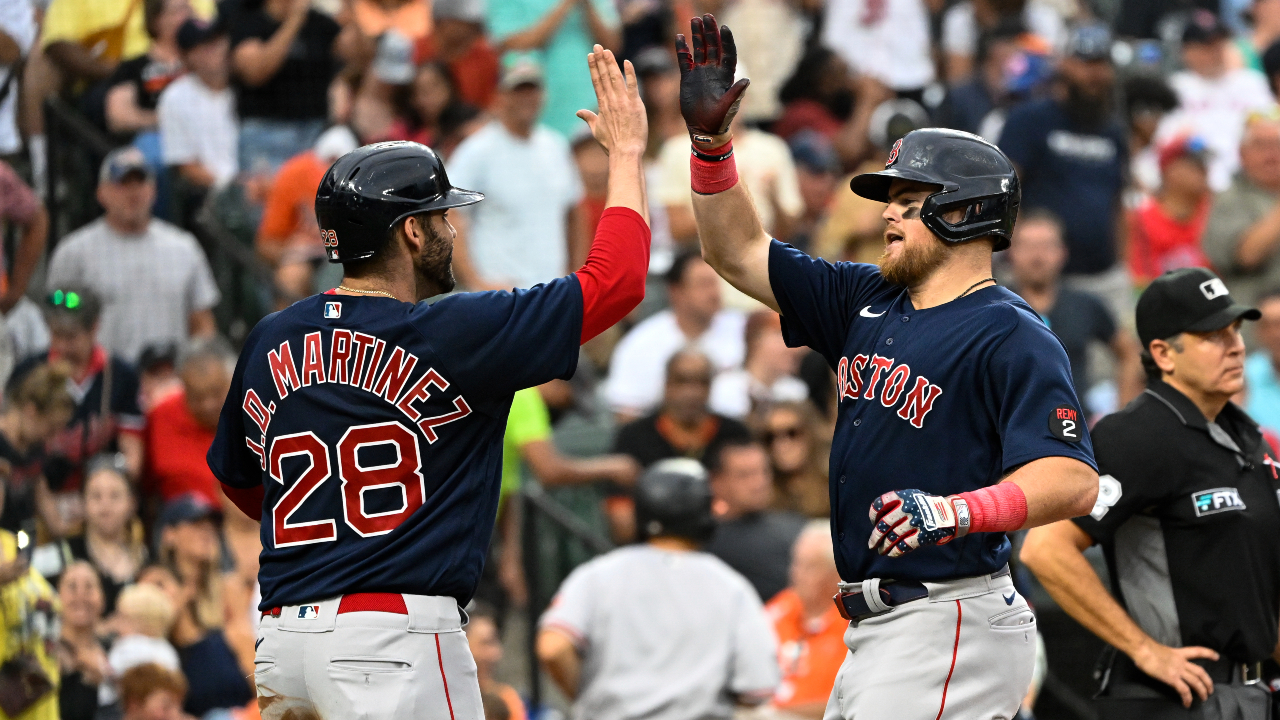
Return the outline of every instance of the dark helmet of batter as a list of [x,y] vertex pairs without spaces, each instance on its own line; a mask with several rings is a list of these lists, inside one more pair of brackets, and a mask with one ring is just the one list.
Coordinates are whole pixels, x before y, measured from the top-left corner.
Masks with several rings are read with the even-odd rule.
[[[860,196],[881,202],[889,203],[889,188],[894,179],[909,180],[939,186],[939,190],[926,198],[921,209],[921,219],[928,228],[946,243],[961,243],[983,237],[993,237],[996,252],[1009,247],[1020,201],[1020,185],[1013,163],[999,148],[980,137],[966,132],[937,128],[925,128],[909,132],[892,147],[884,170],[855,176],[851,182],[851,189]],[[964,215],[955,223],[949,222],[942,216],[957,209],[964,209]]]
[[443,163],[433,150],[419,143],[396,141],[363,146],[339,158],[325,174],[316,193],[315,210],[329,263],[339,263],[369,259],[387,244],[396,225],[411,215],[473,204],[483,199],[482,193],[454,188],[449,181]]
[[711,509],[712,500],[707,471],[695,460],[684,458],[674,458],[657,462],[641,475],[634,489],[634,497],[637,533],[640,540],[658,536],[675,536],[701,543],[710,539],[714,526]]

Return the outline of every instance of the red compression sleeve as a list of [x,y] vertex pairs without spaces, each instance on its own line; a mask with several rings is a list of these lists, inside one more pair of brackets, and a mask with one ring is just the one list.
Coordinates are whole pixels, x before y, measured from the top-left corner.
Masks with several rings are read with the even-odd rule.
[[650,228],[641,216],[632,209],[617,206],[606,208],[598,225],[590,252],[583,266],[576,273],[581,287],[583,299],[583,319],[580,343],[585,343],[624,318],[643,300],[649,258]]
[[1026,522],[1028,515],[1026,498],[1022,489],[1014,482],[1004,482],[975,491],[962,493],[958,497],[966,501],[969,508],[971,519],[969,532],[1007,532],[1020,529]]
[[[695,148],[690,154],[691,180],[691,190],[701,195],[715,194],[729,189],[738,183],[738,179],[731,141],[721,146],[703,151]],[[719,158],[714,160],[705,158]]]
[[252,520],[260,521],[262,516],[265,488],[261,485],[248,489],[235,488],[221,483],[222,490],[229,500]]

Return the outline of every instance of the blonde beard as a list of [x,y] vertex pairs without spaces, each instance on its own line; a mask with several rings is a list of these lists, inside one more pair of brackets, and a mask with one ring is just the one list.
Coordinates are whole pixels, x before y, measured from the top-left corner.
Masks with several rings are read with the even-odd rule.
[[905,244],[896,257],[890,258],[887,246],[878,261],[880,271],[885,280],[892,284],[908,288],[918,286],[946,261],[948,248],[945,243],[930,233],[929,241],[912,243],[908,240],[901,241]]

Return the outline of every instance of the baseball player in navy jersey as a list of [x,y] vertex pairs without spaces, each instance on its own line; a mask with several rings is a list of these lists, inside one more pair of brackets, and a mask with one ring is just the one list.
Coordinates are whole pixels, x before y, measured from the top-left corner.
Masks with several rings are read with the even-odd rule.
[[733,286],[780,312],[787,344],[808,346],[823,354],[838,377],[839,410],[830,459],[833,538],[842,582],[834,600],[851,622],[844,639],[850,650],[825,711],[828,720],[915,720],[1012,718],[1030,683],[1035,653],[1035,617],[1009,580],[1007,532],[1088,513],[1097,494],[1098,478],[1065,350],[1032,309],[992,279],[992,253],[1009,245],[1020,197],[1014,166],[994,145],[967,133],[935,129],[914,130],[893,147],[884,171],[855,176],[851,189],[861,196],[886,203],[885,250],[878,266],[817,260],[768,237],[735,171],[729,124],[749,80],[733,81],[736,54],[731,33],[708,15],[693,21],[691,37],[676,39],[682,75],[681,109],[691,134],[693,204],[705,258]]
[[428,305],[420,300],[453,290],[451,208],[483,201],[481,194],[452,187],[436,153],[415,143],[382,143],[363,147],[339,159],[326,174],[317,193],[316,212],[330,262],[343,262],[344,280],[336,291],[301,301],[261,321],[247,337],[207,460],[235,504],[262,521],[261,622],[254,673],[261,707],[310,702],[322,718],[478,720],[483,717],[476,672],[462,628],[461,610],[475,591],[493,527],[499,494],[504,428],[514,392],[574,374],[579,345],[625,316],[643,297],[649,237],[641,160],[648,127],[631,65],[621,72],[612,54],[598,46],[588,60],[601,111],[579,113],[609,154],[609,199],[588,259],[579,272],[527,290],[455,294]]

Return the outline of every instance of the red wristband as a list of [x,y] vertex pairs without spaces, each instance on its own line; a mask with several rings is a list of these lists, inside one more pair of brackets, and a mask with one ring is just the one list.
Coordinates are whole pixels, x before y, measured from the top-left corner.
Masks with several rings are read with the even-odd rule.
[[970,523],[969,532],[1008,532],[1020,529],[1025,524],[1028,514],[1026,498],[1024,492],[1015,482],[1004,482],[972,492],[961,493],[957,497],[967,503],[970,515]]
[[[690,160],[692,189],[695,193],[706,195],[715,194],[729,189],[738,183],[738,178],[735,161],[732,152],[732,141],[716,148],[691,152]],[[698,156],[726,156],[720,160],[709,160]]]

